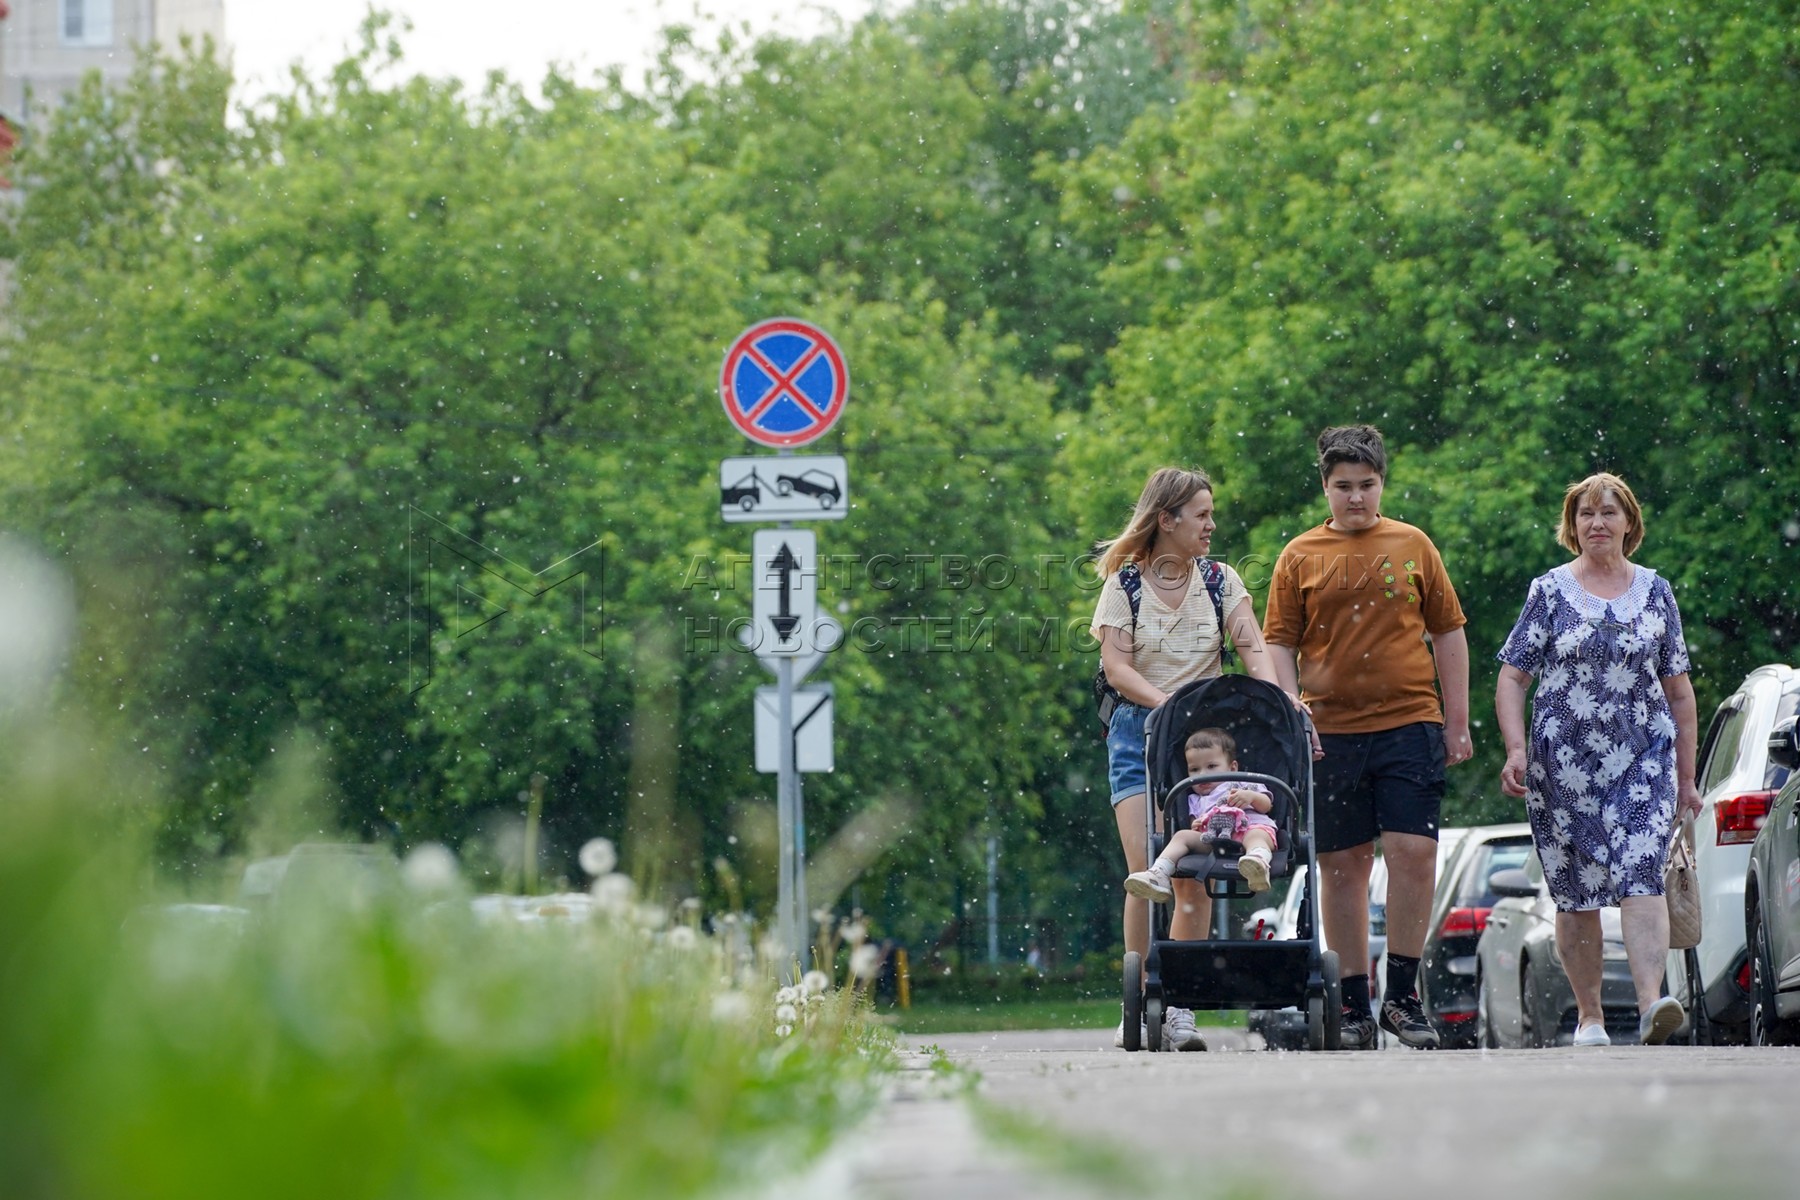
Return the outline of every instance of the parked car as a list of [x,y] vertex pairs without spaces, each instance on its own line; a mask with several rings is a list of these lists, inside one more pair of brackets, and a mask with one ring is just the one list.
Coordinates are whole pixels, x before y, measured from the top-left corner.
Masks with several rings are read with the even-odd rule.
[[[1577,1003],[1555,945],[1555,907],[1534,850],[1528,850],[1524,865],[1496,870],[1484,884],[1497,896],[1477,944],[1475,988],[1477,999],[1475,1042],[1484,1048],[1535,1047],[1571,1044],[1578,1019]],[[1606,1030],[1614,1043],[1638,1042],[1638,1005],[1622,934],[1619,909],[1615,906],[1600,909],[1602,939],[1602,1007]]]
[[376,902],[383,895],[399,890],[401,876],[398,862],[387,847],[355,843],[299,843],[283,855],[254,860],[245,867],[238,889],[239,904],[259,919],[290,903],[307,904],[312,897],[329,895],[337,902],[361,906]]
[[1523,866],[1532,847],[1530,827],[1524,822],[1475,827],[1466,833],[1439,872],[1420,961],[1418,989],[1424,1013],[1438,1031],[1443,1048],[1471,1048],[1477,1043],[1476,947],[1498,898],[1488,883],[1495,871]]
[[1778,792],[1793,770],[1775,761],[1768,752],[1771,732],[1800,714],[1800,669],[1775,663],[1751,671],[1715,713],[1699,747],[1697,783],[1702,795],[1702,811],[1692,830],[1702,909],[1702,941],[1695,949],[1700,998],[1697,1004],[1689,987],[1685,951],[1671,952],[1667,970],[1670,992],[1700,1019],[1700,1031],[1714,1041],[1744,1042],[1750,1034],[1752,968],[1745,941],[1747,900],[1744,890],[1751,857],[1751,848]]
[[[1745,937],[1750,955],[1750,1011],[1747,1037],[1753,1045],[1790,1044],[1800,1040],[1800,769],[1800,731],[1791,717],[1778,726],[1766,741],[1767,758],[1789,774],[1751,848],[1745,883]],[[1712,935],[1703,925],[1703,937]]]
[[796,474],[777,474],[775,478],[775,488],[782,497],[795,492],[817,498],[822,508],[829,508],[842,497],[838,482],[827,472],[816,469],[809,469]]
[[[1293,871],[1288,890],[1280,905],[1256,910],[1246,921],[1244,935],[1283,940],[1299,937],[1302,898],[1308,868],[1302,864]],[[1306,1047],[1308,1034],[1305,1014],[1295,1006],[1280,1009],[1252,1009],[1247,1016],[1247,1029],[1262,1035],[1267,1046],[1274,1049],[1302,1049]],[[1387,871],[1385,859],[1377,855],[1372,866],[1369,891],[1370,903],[1369,940],[1370,962],[1368,967],[1371,983],[1378,988],[1380,981],[1379,965],[1385,952]],[[1321,950],[1328,949],[1321,929]]]

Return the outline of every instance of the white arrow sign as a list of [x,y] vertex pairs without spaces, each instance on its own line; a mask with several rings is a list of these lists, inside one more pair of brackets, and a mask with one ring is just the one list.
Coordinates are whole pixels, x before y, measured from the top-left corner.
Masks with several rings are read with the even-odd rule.
[[798,656],[811,650],[805,632],[814,626],[817,616],[817,586],[818,566],[815,535],[808,530],[778,529],[756,531],[753,541],[753,648],[759,656]]
[[[832,772],[835,768],[832,738],[833,716],[833,689],[830,683],[795,688],[791,700],[794,728],[796,769],[803,773]],[[779,772],[780,750],[779,687],[764,686],[757,689],[755,699],[755,766],[759,773]]]
[[848,510],[848,474],[846,458],[840,456],[727,457],[720,465],[721,516],[732,523],[783,520],[841,520]]

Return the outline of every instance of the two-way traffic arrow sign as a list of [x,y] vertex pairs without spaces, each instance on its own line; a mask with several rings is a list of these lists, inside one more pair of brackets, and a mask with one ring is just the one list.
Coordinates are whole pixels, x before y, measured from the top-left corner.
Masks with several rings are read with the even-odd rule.
[[799,636],[800,628],[813,626],[817,613],[817,557],[815,536],[811,531],[790,529],[757,530],[753,540],[753,624],[758,655],[793,656],[811,650],[810,639]]

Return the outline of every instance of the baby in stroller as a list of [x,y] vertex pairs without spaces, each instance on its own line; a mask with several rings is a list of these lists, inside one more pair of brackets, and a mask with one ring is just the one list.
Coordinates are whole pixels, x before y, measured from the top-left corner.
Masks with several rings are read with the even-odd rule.
[[[1269,889],[1271,859],[1276,845],[1277,825],[1267,814],[1273,809],[1273,794],[1259,783],[1227,780],[1203,791],[1199,787],[1188,794],[1190,828],[1174,832],[1154,863],[1146,870],[1129,874],[1123,885],[1128,894],[1167,904],[1174,897],[1169,875],[1182,856],[1208,853],[1215,845],[1223,853],[1241,853],[1237,869],[1253,894]],[[1222,728],[1210,727],[1198,730],[1185,741],[1184,752],[1189,776],[1239,771],[1234,738]]]

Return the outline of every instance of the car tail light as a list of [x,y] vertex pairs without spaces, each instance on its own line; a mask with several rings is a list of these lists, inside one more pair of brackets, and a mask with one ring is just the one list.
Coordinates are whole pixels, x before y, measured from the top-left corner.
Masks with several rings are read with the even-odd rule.
[[1461,936],[1479,936],[1486,926],[1491,912],[1491,907],[1453,907],[1446,915],[1439,932],[1441,938]]
[[1453,1024],[1472,1020],[1479,1014],[1475,1011],[1452,1012],[1439,1011],[1432,1014],[1434,1018],[1447,1024]]
[[1753,842],[1767,815],[1776,792],[1771,791],[1757,791],[1723,799],[1714,806],[1718,845],[1745,844]]
[[1750,991],[1752,980],[1752,968],[1750,960],[1746,959],[1740,966],[1734,977],[1739,989],[1746,994]]

